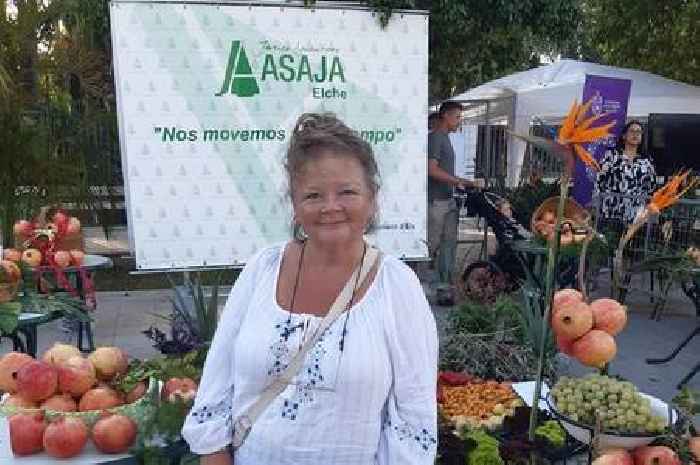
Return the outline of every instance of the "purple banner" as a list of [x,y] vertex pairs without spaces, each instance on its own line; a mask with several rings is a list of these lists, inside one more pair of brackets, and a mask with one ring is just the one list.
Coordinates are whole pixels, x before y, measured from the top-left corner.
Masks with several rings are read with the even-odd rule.
[[[588,145],[587,149],[596,160],[600,161],[607,148],[615,145],[619,133],[625,125],[632,81],[631,80],[592,75],[586,75],[582,99],[583,104],[593,98],[589,113],[590,115],[607,114],[594,123],[593,127],[601,126],[615,120],[615,126],[611,129],[609,138],[600,140]],[[573,193],[574,199],[583,206],[588,206],[591,200],[596,173],[577,159],[575,170]]]

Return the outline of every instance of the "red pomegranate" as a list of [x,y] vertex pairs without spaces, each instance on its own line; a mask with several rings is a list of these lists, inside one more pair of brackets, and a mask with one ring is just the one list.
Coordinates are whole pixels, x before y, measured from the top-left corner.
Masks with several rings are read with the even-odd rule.
[[593,329],[573,343],[573,355],[578,361],[587,366],[601,368],[608,363],[615,357],[617,348],[614,338],[604,331]]
[[88,440],[88,429],[82,420],[76,417],[61,417],[47,426],[43,438],[43,445],[47,454],[56,458],[69,458],[77,455],[81,452]]
[[43,414],[21,414],[13,415],[9,420],[9,424],[11,448],[15,455],[29,455],[43,451],[43,437],[46,426],[44,421]]
[[118,414],[112,414],[99,419],[95,424],[92,431],[92,438],[98,450],[104,453],[110,454],[114,454],[126,452],[134,442],[137,434],[137,427],[134,421],[126,416]]
[[33,361],[21,367],[17,373],[17,390],[22,396],[34,401],[39,402],[52,396],[56,391],[58,378],[56,368],[44,362],[37,361]]
[[593,312],[594,328],[604,331],[613,336],[617,335],[626,326],[627,318],[626,307],[612,299],[606,298],[594,300],[590,305],[591,311]]
[[552,317],[552,326],[553,330],[556,335],[565,339],[572,340],[579,338],[592,329],[593,325],[593,316],[592,312],[587,304],[583,302],[580,302],[560,308]]

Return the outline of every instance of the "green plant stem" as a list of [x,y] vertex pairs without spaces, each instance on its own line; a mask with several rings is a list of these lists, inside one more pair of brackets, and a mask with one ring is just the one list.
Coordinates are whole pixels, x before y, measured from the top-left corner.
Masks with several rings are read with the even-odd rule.
[[555,272],[558,259],[562,220],[563,216],[569,189],[569,179],[568,175],[565,171],[561,178],[560,189],[560,195],[557,210],[555,232],[554,238],[549,248],[545,286],[545,310],[542,322],[541,338],[539,342],[538,365],[528,433],[528,438],[531,442],[535,440],[535,432],[537,425],[539,400],[541,396],[545,358],[546,344],[548,333],[554,287]]

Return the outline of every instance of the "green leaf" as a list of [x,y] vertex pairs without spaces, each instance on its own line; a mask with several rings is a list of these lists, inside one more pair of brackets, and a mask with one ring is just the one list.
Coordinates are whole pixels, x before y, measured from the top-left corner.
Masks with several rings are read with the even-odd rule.
[[0,303],[0,329],[3,333],[8,334],[14,332],[18,324],[18,319],[21,308],[21,304],[17,302]]

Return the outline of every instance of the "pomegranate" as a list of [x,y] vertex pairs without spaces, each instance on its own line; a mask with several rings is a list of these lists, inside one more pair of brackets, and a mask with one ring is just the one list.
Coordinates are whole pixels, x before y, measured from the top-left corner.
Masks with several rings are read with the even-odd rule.
[[58,234],[59,233],[59,229],[57,224],[53,222],[51,222],[46,224],[45,229],[50,231],[54,233],[54,234]]
[[126,416],[118,414],[112,414],[99,419],[95,424],[92,431],[92,438],[98,450],[104,453],[110,454],[114,454],[126,452],[134,442],[137,434],[137,426],[133,420]]
[[47,454],[56,458],[69,458],[77,455],[81,452],[88,440],[88,429],[82,420],[76,417],[61,417],[47,426],[43,437],[43,445]]
[[74,399],[70,395],[66,394],[56,394],[43,402],[40,406],[40,408],[54,411],[67,412],[73,412],[77,411],[77,405]]
[[77,397],[82,396],[96,384],[96,372],[94,367],[90,361],[79,355],[71,357],[58,367],[58,388],[60,392],[67,393]]
[[147,390],[146,382],[141,381],[126,394],[125,403],[132,403],[144,396]]
[[18,352],[9,352],[0,358],[0,391],[12,393],[17,392],[16,375],[17,371],[23,366],[35,360],[30,356],[26,354]]
[[24,397],[37,402],[47,399],[55,393],[57,388],[57,372],[56,368],[44,362],[38,361],[33,361],[24,365],[18,370],[16,379],[17,383],[17,391]]
[[81,228],[81,224],[77,217],[70,217],[66,230],[66,235],[76,235],[80,232]]
[[82,412],[83,411],[100,410],[112,408],[123,404],[123,398],[119,392],[109,387],[96,387],[86,392],[81,398],[78,405],[78,410]]
[[578,338],[590,331],[593,325],[593,315],[589,306],[583,302],[579,302],[569,306],[561,307],[552,318],[552,327],[555,334],[566,339],[573,340]]
[[13,454],[21,456],[34,454],[43,451],[43,437],[46,426],[44,421],[43,414],[21,414],[19,415],[13,415],[9,420],[9,426],[11,447]]
[[20,237],[25,238],[29,237],[32,233],[34,228],[31,222],[24,220],[19,220],[14,224],[13,229],[15,235]]
[[572,347],[573,355],[579,362],[587,366],[601,368],[608,363],[615,357],[617,349],[614,338],[604,331],[593,329],[579,339],[574,342]]
[[602,451],[601,455],[592,462],[592,465],[634,465],[633,459],[631,455],[627,450],[623,449],[615,448],[617,449],[609,449]]
[[83,251],[75,249],[71,250],[70,249],[71,263],[74,266],[80,266],[83,264],[85,255]]
[[590,306],[593,313],[594,325],[594,329],[602,330],[613,336],[619,333],[625,327],[627,320],[626,307],[612,299],[604,298],[593,301]]
[[688,444],[690,452],[694,455],[695,461],[700,463],[700,436],[698,436],[689,439]]
[[573,346],[574,340],[570,340],[560,336],[555,336],[556,345],[559,351],[569,356],[573,356]]
[[582,293],[577,290],[569,288],[565,288],[567,289],[562,289],[554,293],[552,304],[552,314],[554,314],[559,310],[564,307],[566,307],[579,302],[583,302],[583,297]]
[[25,250],[22,254],[21,261],[25,264],[30,267],[36,267],[40,265],[42,260],[42,255],[40,251],[34,248],[30,248]]
[[120,349],[116,347],[101,347],[92,352],[88,357],[95,367],[98,379],[108,381],[118,374],[126,373],[128,366],[128,360],[126,354]]
[[11,248],[7,248],[9,249],[4,249],[2,258],[5,260],[11,261],[16,263],[20,262],[21,258],[21,253],[19,250]]
[[674,451],[668,447],[664,446],[646,446],[635,449],[632,453],[635,465],[680,465],[681,463],[680,459]]
[[34,409],[38,408],[37,403],[25,397],[20,394],[13,394],[4,401],[3,405],[5,406],[18,408],[25,409]]
[[164,385],[161,392],[161,398],[170,402],[175,402],[178,398],[185,401],[192,400],[196,395],[197,389],[197,385],[191,378],[170,378]]
[[42,359],[45,362],[57,366],[62,364],[72,357],[78,356],[82,355],[78,348],[69,344],[65,344],[57,342],[43,354]]
[[71,254],[67,251],[57,251],[54,255],[54,260],[56,264],[59,268],[65,268],[71,265]]

